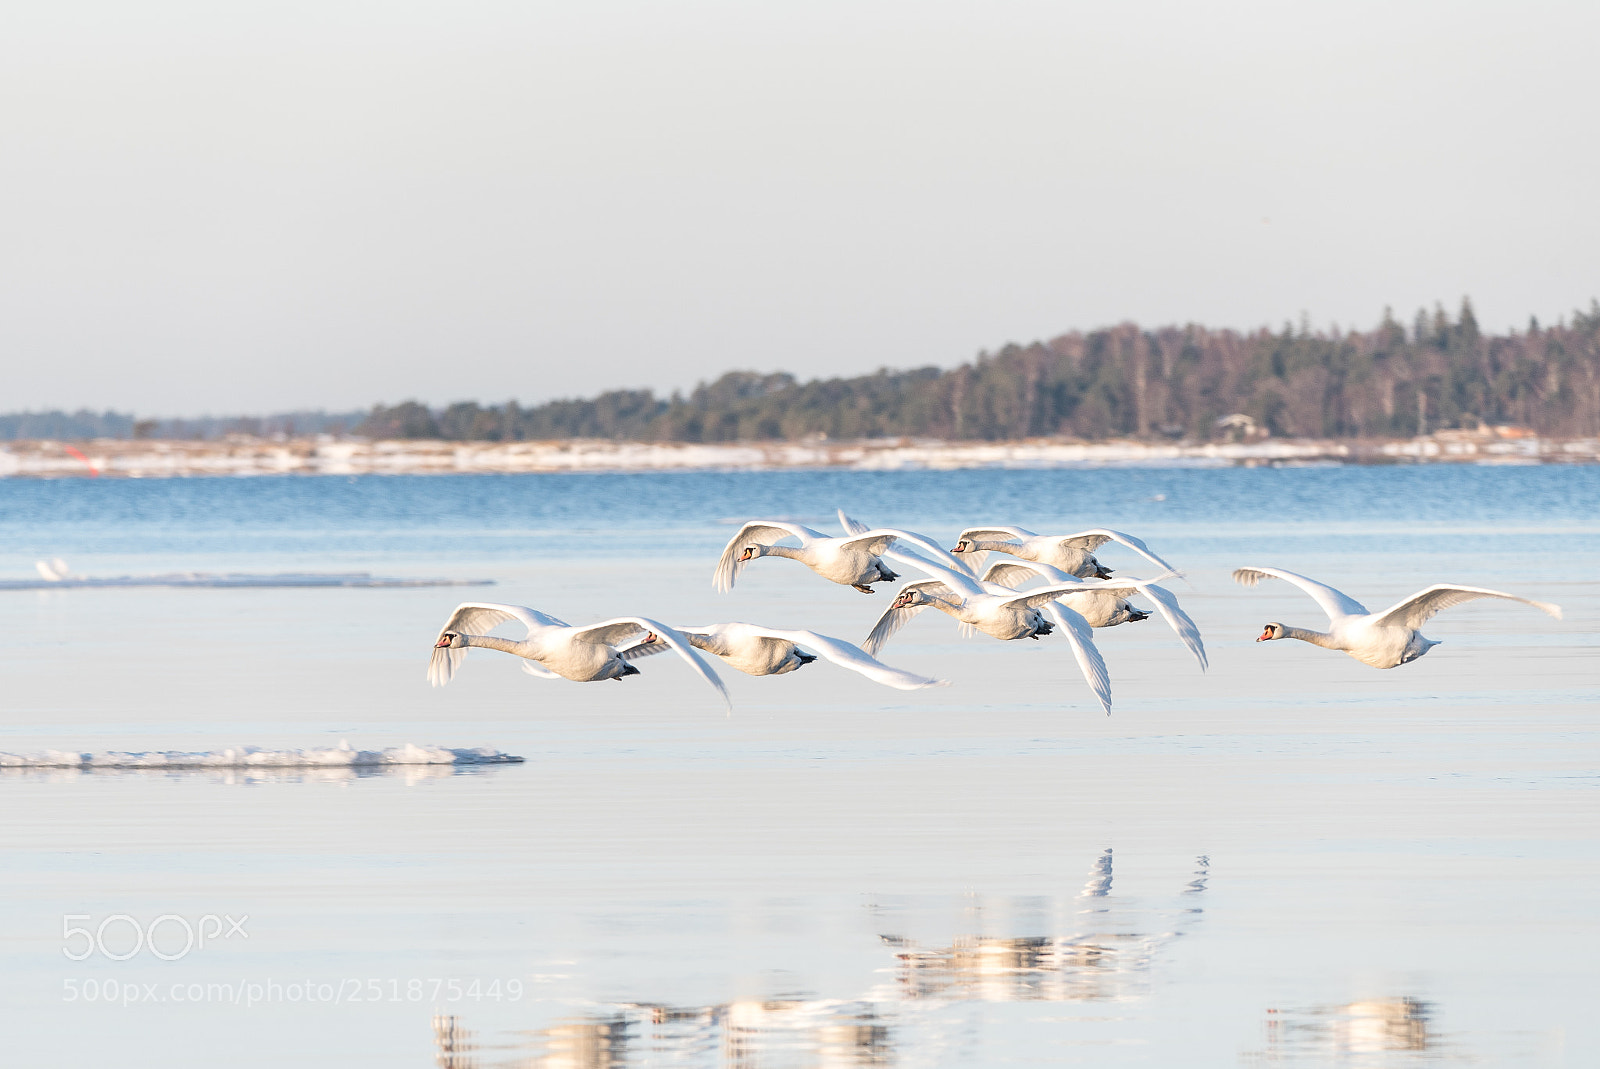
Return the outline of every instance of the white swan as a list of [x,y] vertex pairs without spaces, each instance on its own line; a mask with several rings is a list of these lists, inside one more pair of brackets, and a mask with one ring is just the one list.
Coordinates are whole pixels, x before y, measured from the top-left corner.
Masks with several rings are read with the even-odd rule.
[[[730,590],[746,564],[761,556],[777,556],[798,560],[826,579],[871,594],[871,584],[899,579],[881,560],[886,550],[899,538],[916,540],[923,537],[888,529],[864,530],[842,537],[831,537],[800,524],[771,520],[747,522],[727,545],[714,571],[713,584],[718,591]],[[782,538],[793,538],[801,542],[798,547],[775,544]],[[922,547],[940,555],[944,552],[929,540]]]
[[[920,676],[885,665],[854,645],[839,639],[805,630],[782,630],[734,622],[697,627],[676,628],[696,649],[714,654],[739,671],[755,676],[786,674],[817,660],[817,656],[802,652],[797,646],[802,645],[815,649],[832,663],[856,672],[878,683],[904,690],[947,685],[946,681]],[[662,652],[668,647],[656,637],[647,638],[621,650],[619,655],[629,660]]]
[[935,578],[907,584],[877,622],[861,647],[870,654],[876,654],[886,641],[925,608],[935,607],[963,624],[1002,640],[1036,639],[1059,628],[1066,634],[1082,673],[1108,716],[1111,710],[1111,687],[1105,663],[1094,643],[1091,627],[1081,614],[1055,600],[1065,594],[1081,589],[1081,584],[1056,584],[1021,594],[996,584],[986,584],[964,573],[934,563],[908,557],[907,561]]
[[1557,619],[1561,619],[1560,607],[1507,593],[1481,588],[1439,583],[1416,593],[1378,614],[1369,613],[1363,605],[1334,588],[1289,571],[1264,567],[1245,567],[1234,570],[1233,579],[1246,586],[1255,586],[1264,577],[1275,577],[1294,584],[1311,596],[1327,614],[1331,626],[1326,633],[1269,622],[1256,641],[1293,638],[1343,652],[1375,668],[1388,669],[1413,661],[1439,643],[1420,634],[1417,629],[1440,610],[1481,597],[1512,600],[1535,607]]
[[[1155,604],[1158,612],[1193,655],[1204,671],[1209,664],[1198,626],[1179,605],[1175,596],[1152,580],[1125,577],[1092,583],[1080,580],[1083,590],[1063,595],[1060,600],[1081,614],[1095,629],[1146,620],[1150,614],[1133,607],[1126,597],[1133,593],[1141,593]],[[1042,563],[1018,560],[995,562],[984,574],[983,581],[1012,589],[1029,580],[1040,579],[1055,584],[1070,584],[1074,579],[1061,570]]]
[[[1116,542],[1126,546],[1166,571],[1175,571],[1172,566],[1153,553],[1143,541],[1131,535],[1108,529],[1093,529],[1066,536],[1040,536],[1019,527],[1009,526],[970,527],[959,534],[953,553],[972,553],[1003,552],[1024,560],[1046,564],[1078,577],[1110,578],[1113,572],[1094,557],[1093,551],[1108,542]],[[984,555],[973,558],[974,569],[983,567]]]
[[[642,635],[651,635],[680,654],[701,677],[715,687],[727,703],[728,696],[723,682],[685,638],[674,629],[643,617],[618,618],[579,628],[525,606],[485,603],[463,603],[454,610],[437,637],[428,670],[429,683],[441,687],[450,681],[471,646],[499,650],[521,658],[524,672],[544,678],[562,678],[582,682],[617,679],[640,673],[623,659],[616,647]],[[487,635],[495,626],[515,619],[527,629],[527,637],[520,641]]]

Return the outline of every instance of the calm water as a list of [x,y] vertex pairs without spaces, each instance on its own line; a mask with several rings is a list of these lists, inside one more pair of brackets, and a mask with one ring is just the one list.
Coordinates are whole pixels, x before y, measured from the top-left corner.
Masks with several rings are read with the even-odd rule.
[[[951,688],[905,695],[818,664],[796,675],[756,680],[725,669],[736,711],[663,657],[620,685],[531,680],[507,658],[480,650],[448,689],[424,683],[429,642],[462,593],[449,590],[88,590],[0,593],[7,652],[0,751],[400,745],[500,746],[528,763],[471,772],[0,773],[0,996],[8,1010],[8,1063],[45,1065],[630,1066],[663,1065],[1592,1066],[1600,1056],[1593,999],[1600,926],[1600,468],[1428,468],[752,474],[34,482],[0,481],[0,578],[57,555],[83,574],[208,570],[324,570],[496,580],[470,597],[527,603],[576,622],[636,612],[686,624],[741,619],[862,638],[887,600],[829,585],[787,560],[759,561],[727,596],[710,590],[711,566],[738,518],[781,515],[832,530],[831,509],[948,538],[968,522],[1008,522],[1048,531],[1104,524],[1139,534],[1189,575],[1173,587],[1205,633],[1213,667],[1203,676],[1158,620],[1096,633],[1115,681],[1115,715],[1102,717],[1061,645],[960,639],[948,618],[925,613],[885,648],[887,662],[953,680]],[[1436,580],[1476,583],[1562,604],[1566,621],[1491,602],[1449,609],[1425,629],[1443,643],[1420,662],[1386,673],[1299,643],[1253,644],[1266,619],[1319,626],[1316,606],[1287,585],[1237,588],[1228,570],[1252,562],[1308,572],[1377,608]],[[1137,574],[1138,558],[1108,546],[1107,563]]]

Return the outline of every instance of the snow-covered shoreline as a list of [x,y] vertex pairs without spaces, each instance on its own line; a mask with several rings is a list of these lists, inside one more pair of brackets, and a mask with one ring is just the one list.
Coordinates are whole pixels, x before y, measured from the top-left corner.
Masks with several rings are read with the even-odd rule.
[[0,448],[0,477],[51,478],[96,475],[132,478],[292,474],[321,475],[597,472],[828,468],[877,471],[1120,466],[1246,466],[1333,463],[1456,462],[1498,464],[1600,462],[1600,438],[1562,439],[1445,432],[1419,439],[1344,441],[1281,439],[1195,444],[1124,441],[1082,442],[1048,440],[984,443],[907,439],[831,442],[707,444],[577,440],[503,443],[420,440],[374,441],[323,437],[281,440],[237,438],[219,442],[99,440],[74,445],[53,441],[11,441]]

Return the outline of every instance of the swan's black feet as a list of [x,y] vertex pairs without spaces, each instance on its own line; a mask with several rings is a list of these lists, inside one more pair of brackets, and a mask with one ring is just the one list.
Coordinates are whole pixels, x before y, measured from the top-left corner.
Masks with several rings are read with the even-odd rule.
[[1140,622],[1148,619],[1150,615],[1148,612],[1130,608],[1128,617],[1126,622]]
[[1095,577],[1102,579],[1112,579],[1113,571],[1103,565],[1096,562],[1096,573]]
[[808,655],[796,650],[795,653],[801,667],[810,664],[819,658],[815,655]]
[[624,663],[622,671],[619,675],[612,677],[614,680],[619,681],[628,676],[640,674],[640,670],[631,664]]
[[853,584],[854,589],[866,594],[870,594],[874,593],[873,589],[869,586],[865,584]]

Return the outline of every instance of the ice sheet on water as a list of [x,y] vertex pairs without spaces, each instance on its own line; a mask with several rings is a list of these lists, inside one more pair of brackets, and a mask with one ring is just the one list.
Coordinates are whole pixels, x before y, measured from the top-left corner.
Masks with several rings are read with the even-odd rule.
[[370,768],[425,765],[473,765],[519,763],[525,759],[489,747],[455,748],[409,744],[380,750],[357,750],[342,742],[337,748],[271,749],[244,747],[202,752],[164,751],[140,752],[81,752],[50,750],[29,754],[0,753],[0,768],[67,768],[90,769],[175,768]]

